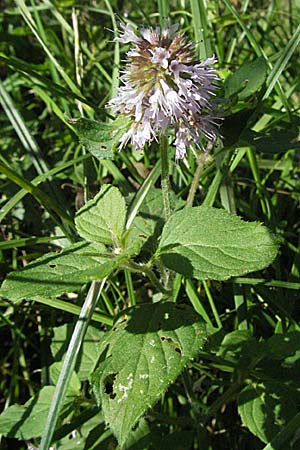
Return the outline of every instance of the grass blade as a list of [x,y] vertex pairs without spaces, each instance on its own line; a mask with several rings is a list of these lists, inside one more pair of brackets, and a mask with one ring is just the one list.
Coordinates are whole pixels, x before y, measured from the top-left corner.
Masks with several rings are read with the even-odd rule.
[[100,293],[104,286],[106,279],[104,279],[101,283],[93,282],[92,283],[82,308],[74,329],[63,364],[53,397],[41,442],[39,450],[49,450],[61,407],[76,363],[76,359],[83,341],[89,323]]

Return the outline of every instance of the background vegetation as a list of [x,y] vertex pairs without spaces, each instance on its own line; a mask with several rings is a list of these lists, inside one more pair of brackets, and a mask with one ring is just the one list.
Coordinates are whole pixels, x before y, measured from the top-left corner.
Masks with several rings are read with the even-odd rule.
[[[128,199],[142,186],[148,174],[156,167],[159,152],[155,145],[141,153],[128,148],[116,154],[113,161],[94,158],[79,142],[70,119],[84,116],[105,122],[109,119],[105,104],[115,94],[119,81],[119,71],[127,47],[115,45],[113,39],[120,16],[139,26],[155,26],[168,16],[196,43],[200,59],[213,53],[218,58],[219,74],[225,81],[220,90],[225,116],[222,127],[223,147],[217,154],[212,153],[203,165],[194,205],[205,204],[223,208],[246,219],[262,222],[281,239],[280,252],[273,265],[263,271],[224,282],[201,283],[187,280],[178,286],[177,298],[179,302],[192,305],[210,326],[218,327],[219,331],[195,361],[188,367],[146,417],[149,429],[133,436],[127,448],[146,449],[300,449],[299,376],[300,361],[299,294],[300,283],[299,228],[300,171],[299,166],[299,71],[300,7],[297,1],[235,1],[231,0],[153,2],[108,0],[95,2],[55,1],[4,1],[0,14],[0,118],[1,224],[0,263],[2,279],[11,271],[23,267],[40,256],[77,240],[73,220],[75,212],[106,183],[115,184]],[[0,363],[1,411],[16,403],[23,404],[43,387],[56,382],[60,366],[53,366],[53,361],[60,361],[87,291],[85,286],[78,295],[66,295],[56,299],[13,303],[4,297],[0,300],[1,336]],[[113,274],[102,293],[86,340],[85,351],[77,370],[78,378],[71,383],[72,401],[64,405],[55,436],[60,449],[117,449],[117,443],[98,410],[88,382],[87,372],[96,356],[94,343],[110,325],[115,314],[129,306],[152,298],[153,288],[144,281],[126,271]],[[197,167],[195,156],[191,152],[187,160],[171,165],[171,181],[177,200],[185,201]],[[21,434],[2,425],[1,449],[26,449],[30,443],[37,445],[42,431],[38,425],[42,412],[38,411],[34,434],[24,429]],[[159,174],[152,171],[155,186],[160,187]]]

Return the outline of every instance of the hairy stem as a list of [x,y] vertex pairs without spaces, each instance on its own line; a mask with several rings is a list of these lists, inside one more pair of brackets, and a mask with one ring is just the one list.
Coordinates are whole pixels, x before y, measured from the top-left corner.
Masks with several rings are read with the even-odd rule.
[[197,167],[191,185],[186,203],[186,207],[190,207],[193,206],[194,199],[197,189],[199,185],[200,178],[203,170],[204,165],[210,150],[211,150],[213,143],[208,143],[207,147],[203,153],[197,158]]
[[169,170],[168,147],[168,140],[167,136],[162,136],[160,142],[161,167],[161,184],[163,199],[165,218],[166,222],[170,218],[171,214],[170,199],[170,193]]

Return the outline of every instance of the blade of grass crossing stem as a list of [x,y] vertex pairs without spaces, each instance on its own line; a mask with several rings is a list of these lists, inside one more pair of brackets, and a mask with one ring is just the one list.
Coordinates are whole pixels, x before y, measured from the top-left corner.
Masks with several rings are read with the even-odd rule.
[[223,178],[223,174],[221,170],[217,169],[213,180],[209,187],[208,191],[202,204],[204,206],[212,206],[215,200],[216,196],[218,192]]
[[278,80],[280,76],[285,68],[294,52],[298,46],[300,42],[300,23],[297,29],[292,37],[282,52],[280,56],[273,67],[266,81],[267,89],[264,95],[263,100],[265,100],[270,94]]
[[192,22],[193,20],[194,33],[198,51],[198,56],[200,60],[205,59],[211,55],[211,47],[210,42],[208,36],[208,31],[207,8],[202,0],[191,0]]
[[185,283],[185,290],[187,295],[195,310],[209,325],[213,326],[213,325],[202,303],[199,298],[198,294],[192,281],[186,278]]
[[100,293],[106,281],[106,278],[100,283],[96,282],[92,282],[88,293],[75,326],[63,363],[63,364],[55,390],[47,419],[39,450],[48,450],[51,444],[52,439],[58,419],[60,410],[72,375],[80,348],[84,339],[85,334]]
[[169,8],[169,2],[166,0],[158,0],[158,6],[159,16],[160,26],[162,29],[165,23],[165,18],[166,20],[169,16],[170,11]]

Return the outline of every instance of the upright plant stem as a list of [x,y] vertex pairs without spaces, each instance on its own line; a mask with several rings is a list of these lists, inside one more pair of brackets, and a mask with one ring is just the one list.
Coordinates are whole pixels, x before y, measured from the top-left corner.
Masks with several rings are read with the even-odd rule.
[[170,218],[171,214],[170,199],[170,193],[169,170],[168,147],[168,140],[167,136],[162,136],[160,142],[161,169],[161,183],[163,199],[165,218],[166,222]]
[[202,174],[204,165],[209,153],[213,146],[213,142],[209,142],[205,150],[197,159],[197,167],[192,182],[186,203],[186,207],[192,207],[193,205],[195,195],[198,188],[201,175]]
[[98,297],[106,281],[106,278],[100,283],[93,281],[87,295],[70,341],[68,348],[54,393],[40,445],[39,450],[47,450],[49,449],[60,411],[75,365],[80,348],[82,343],[91,317],[97,302]]

